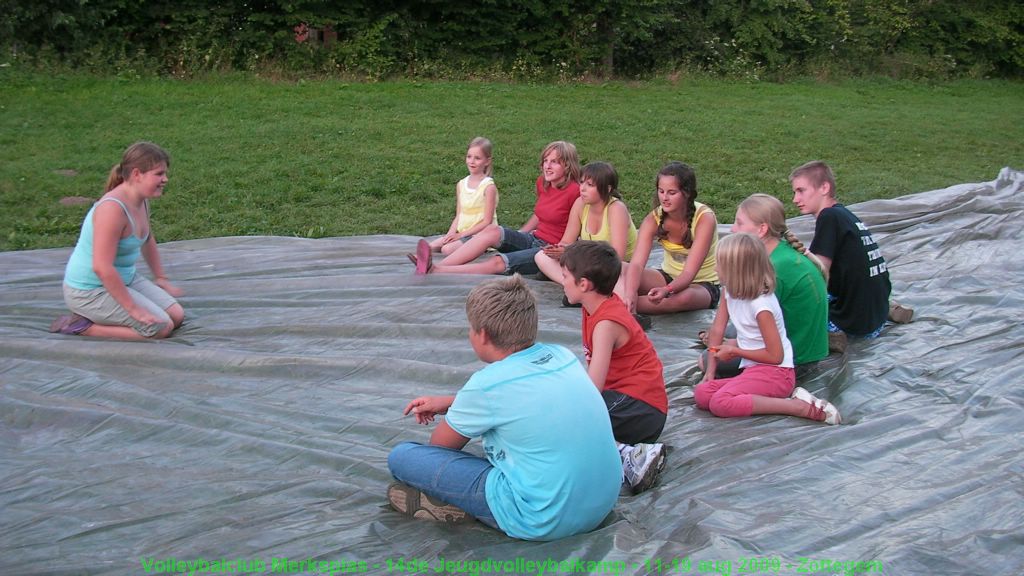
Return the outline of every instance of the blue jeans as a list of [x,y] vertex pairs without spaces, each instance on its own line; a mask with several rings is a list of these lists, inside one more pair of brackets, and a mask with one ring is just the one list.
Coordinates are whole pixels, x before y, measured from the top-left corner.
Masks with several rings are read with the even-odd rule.
[[506,262],[506,274],[510,275],[515,273],[526,274],[535,274],[540,271],[535,262],[534,257],[547,243],[530,233],[526,233],[508,228],[502,227],[500,244],[497,249],[500,257]]
[[403,442],[395,447],[388,456],[388,466],[394,478],[421,491],[431,497],[456,506],[491,527],[499,528],[485,498],[486,479],[493,467],[487,460],[459,450],[410,442]]

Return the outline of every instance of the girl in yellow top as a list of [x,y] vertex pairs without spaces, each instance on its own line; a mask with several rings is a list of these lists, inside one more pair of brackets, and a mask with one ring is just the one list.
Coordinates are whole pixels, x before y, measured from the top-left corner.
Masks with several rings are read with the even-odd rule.
[[453,252],[467,239],[492,224],[497,224],[496,210],[498,202],[498,192],[492,177],[492,143],[487,138],[477,137],[470,142],[466,154],[466,164],[470,174],[456,184],[456,214],[447,233],[429,242],[432,251],[447,255]]
[[[535,255],[535,264],[551,281],[560,282],[563,276],[559,259],[565,248],[578,239],[600,241],[610,244],[624,263],[628,263],[636,247],[637,230],[626,205],[618,188],[618,176],[614,166],[605,162],[592,162],[582,168],[580,183],[580,196],[572,205],[566,229],[560,241],[545,247]],[[616,293],[623,298],[625,291],[624,275],[620,275],[620,279],[615,288]]]
[[[691,310],[716,308],[720,293],[719,281],[715,268],[715,256],[718,237],[716,216],[706,205],[696,202],[697,190],[695,173],[691,167],[681,162],[671,162],[660,170],[656,181],[655,208],[645,218],[639,230],[636,249],[629,266],[626,282],[626,303],[636,312],[643,314],[659,314]],[[654,240],[659,242],[665,251],[661,269],[645,268]]]

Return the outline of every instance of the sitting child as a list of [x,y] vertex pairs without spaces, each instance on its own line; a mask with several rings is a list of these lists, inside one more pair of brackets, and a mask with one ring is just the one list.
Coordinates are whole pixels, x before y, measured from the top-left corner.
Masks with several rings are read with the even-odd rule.
[[[478,357],[489,365],[474,374],[455,396],[418,397],[409,403],[403,413],[414,413],[419,423],[428,424],[439,414],[447,414],[432,433],[429,445],[407,442],[397,445],[388,456],[388,467],[397,481],[387,489],[391,507],[409,516],[451,522],[471,516],[514,537],[529,540],[554,540],[595,529],[615,506],[621,483],[621,465],[605,406],[575,355],[563,347],[535,342],[538,323],[536,298],[519,275],[482,283],[473,289],[466,300],[470,342]],[[482,435],[485,459],[461,451],[470,438]]]
[[[796,387],[792,348],[788,339],[781,308],[774,292],[776,280],[774,270],[761,241],[751,234],[740,232],[724,237],[719,244],[716,267],[724,290],[722,298],[725,305],[718,308],[709,336],[708,366],[702,382],[694,388],[695,405],[720,417],[741,417],[756,414],[782,414],[802,417],[835,425],[842,421],[838,409],[828,401],[818,398],[803,388]],[[717,362],[737,358],[741,358],[739,375],[729,378],[715,378]],[[724,329],[731,318],[737,332],[736,343],[723,342]]]
[[[793,170],[790,180],[794,196],[793,201],[803,214],[813,214],[815,218],[815,232],[809,250],[823,262],[828,278],[829,310],[829,332],[869,338],[878,336],[890,312],[889,301],[891,286],[887,265],[867,226],[848,209],[837,201],[835,194],[835,179],[831,168],[823,161],[811,161]],[[896,305],[894,315],[897,321],[909,321],[913,311]]]
[[580,240],[566,247],[560,258],[562,283],[566,298],[570,304],[582,304],[583,344],[587,359],[589,376],[604,399],[622,459],[624,476],[634,494],[641,492],[652,486],[664,465],[664,445],[656,442],[666,422],[668,404],[663,375],[663,367],[652,344],[624,302],[613,291],[622,270],[622,264],[614,248],[605,242]]

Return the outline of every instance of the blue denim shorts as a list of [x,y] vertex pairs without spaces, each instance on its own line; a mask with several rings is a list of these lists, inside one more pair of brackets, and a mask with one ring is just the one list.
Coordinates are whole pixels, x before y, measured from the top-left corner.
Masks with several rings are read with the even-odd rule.
[[507,228],[502,226],[500,244],[498,248],[499,256],[505,261],[506,267],[505,273],[510,275],[515,273],[526,274],[535,274],[540,272],[534,260],[535,255],[548,243],[538,238],[532,233],[527,233]]

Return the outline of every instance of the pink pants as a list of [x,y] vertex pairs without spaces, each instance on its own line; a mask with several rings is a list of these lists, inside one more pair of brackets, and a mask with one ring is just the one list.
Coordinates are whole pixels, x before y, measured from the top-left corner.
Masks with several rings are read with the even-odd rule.
[[736,417],[751,416],[753,409],[753,395],[780,398],[788,398],[795,387],[795,369],[757,364],[746,368],[736,377],[710,380],[697,385],[694,390],[694,400],[699,409],[708,410],[717,417]]

